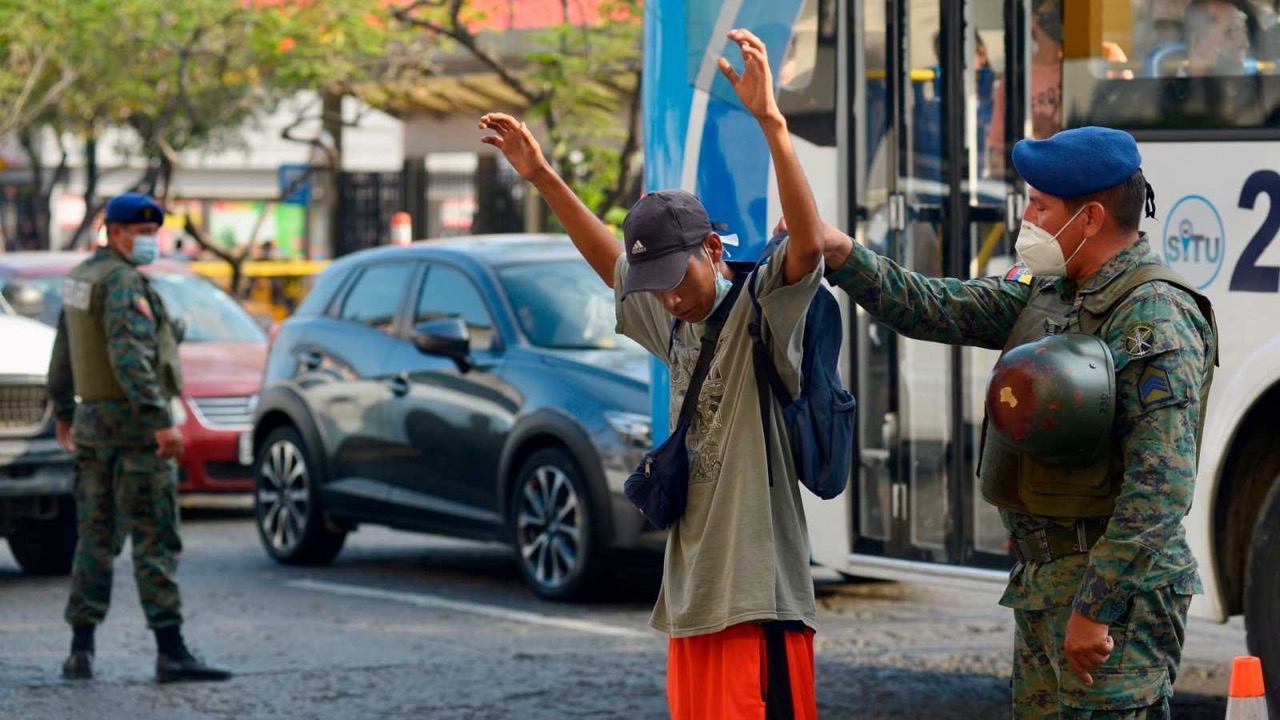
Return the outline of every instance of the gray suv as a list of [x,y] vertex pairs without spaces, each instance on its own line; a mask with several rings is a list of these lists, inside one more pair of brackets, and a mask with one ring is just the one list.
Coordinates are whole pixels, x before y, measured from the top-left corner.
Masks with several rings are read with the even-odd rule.
[[527,583],[542,597],[567,600],[598,586],[621,550],[660,550],[666,535],[650,527],[622,495],[622,483],[649,446],[648,355],[641,347],[615,333],[614,296],[563,236],[515,235],[420,243],[362,251],[334,262],[273,340],[254,418],[257,530],[267,554],[282,563],[325,564],[337,556],[347,532],[362,522],[511,544]]

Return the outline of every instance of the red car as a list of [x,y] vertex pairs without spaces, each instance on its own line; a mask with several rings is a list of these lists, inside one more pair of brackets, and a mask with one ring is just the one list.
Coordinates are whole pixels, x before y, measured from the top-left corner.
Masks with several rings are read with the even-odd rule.
[[[187,493],[247,492],[253,488],[251,447],[252,413],[266,360],[267,335],[257,321],[231,296],[178,261],[160,260],[143,268],[173,315],[185,319],[187,333],[179,351],[187,388],[180,399],[175,400],[174,419],[181,427],[187,447],[180,468],[180,490]],[[87,254],[76,252],[20,252],[0,255],[0,312],[11,311],[55,326],[62,306],[62,280]]]

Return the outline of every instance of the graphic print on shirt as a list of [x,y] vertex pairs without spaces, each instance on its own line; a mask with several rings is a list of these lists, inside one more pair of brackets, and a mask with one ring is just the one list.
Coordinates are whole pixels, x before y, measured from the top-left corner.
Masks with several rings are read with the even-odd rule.
[[[710,482],[718,478],[721,466],[721,447],[723,435],[722,420],[719,412],[725,391],[725,386],[719,363],[720,357],[715,357],[712,361],[697,403],[694,419],[686,440],[690,462],[690,484]],[[687,345],[677,338],[673,344],[670,361],[671,376],[670,391],[671,395],[672,423],[676,421],[698,359],[701,344]],[[724,340],[722,336],[717,350]]]

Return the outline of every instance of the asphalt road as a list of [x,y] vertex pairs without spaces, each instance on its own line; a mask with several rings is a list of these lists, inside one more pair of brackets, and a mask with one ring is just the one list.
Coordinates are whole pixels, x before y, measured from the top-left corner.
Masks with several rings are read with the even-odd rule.
[[[186,636],[197,653],[238,673],[229,683],[157,685],[153,682],[154,643],[142,620],[127,549],[117,564],[112,613],[98,632],[97,678],[89,682],[66,682],[58,671],[69,645],[69,631],[61,619],[68,579],[23,577],[7,553],[0,550],[0,719],[285,718],[530,718],[664,718],[665,638],[647,629],[646,619],[660,579],[654,569],[630,568],[595,603],[574,605],[539,602],[524,586],[507,549],[366,527],[353,534],[333,567],[313,569],[277,566],[261,551],[250,518],[240,511],[206,510],[185,512],[183,561],[179,573],[187,617]],[[818,705],[823,718],[1008,718],[1012,614],[994,604],[998,593],[895,583],[819,581]],[[1223,718],[1231,657],[1245,653],[1244,629],[1238,618],[1226,626],[1192,620],[1175,703],[1174,718]]]

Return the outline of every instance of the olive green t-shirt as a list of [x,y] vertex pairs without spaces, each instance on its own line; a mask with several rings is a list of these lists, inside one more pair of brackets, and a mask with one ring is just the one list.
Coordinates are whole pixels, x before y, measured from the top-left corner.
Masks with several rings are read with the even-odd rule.
[[[796,473],[785,435],[785,421],[777,400],[772,403],[771,437],[775,484],[770,487],[748,324],[754,314],[747,287],[743,289],[727,318],[697,404],[697,410],[686,440],[691,464],[686,512],[668,534],[661,590],[649,625],[676,638],[714,633],[741,622],[798,621],[817,629],[807,530]],[[629,265],[624,255],[619,258],[615,273],[618,331],[634,339],[667,364],[671,372],[671,426],[675,424],[699,354],[704,325],[681,323],[669,352],[672,318],[652,293],[636,293],[623,300],[619,297]],[[784,244],[755,279],[775,364],[793,394],[798,393],[805,314],[822,278],[822,265],[794,285],[786,285],[783,270]]]

